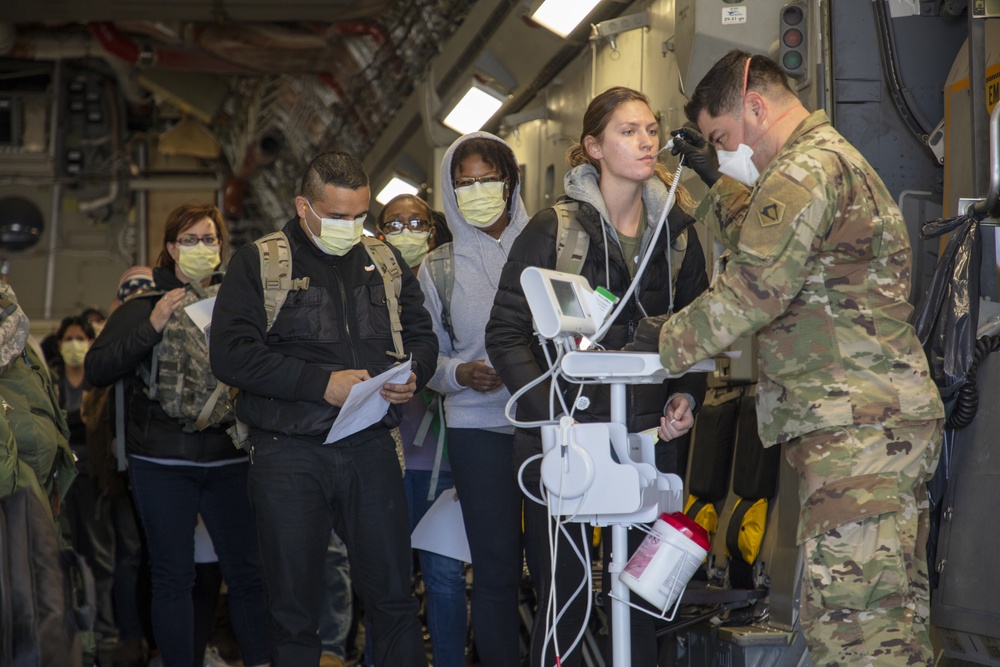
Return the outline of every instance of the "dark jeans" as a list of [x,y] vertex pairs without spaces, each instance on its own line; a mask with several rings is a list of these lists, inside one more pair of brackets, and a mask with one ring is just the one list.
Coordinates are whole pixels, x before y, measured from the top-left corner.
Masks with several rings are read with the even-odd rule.
[[289,436],[256,436],[251,439],[252,460],[249,489],[257,520],[263,570],[268,593],[275,667],[295,667],[318,664],[321,652],[318,625],[324,593],[323,575],[330,530],[334,529],[347,546],[352,581],[372,622],[376,664],[397,667],[427,666],[418,614],[418,604],[410,589],[410,547],[406,504],[401,473],[392,436],[386,431],[372,439],[353,446],[319,445]]
[[521,534],[521,495],[511,464],[513,453],[513,436],[479,429],[447,428],[448,453],[456,488],[459,497],[471,553],[473,573],[472,600],[472,627],[481,664],[485,667],[508,667],[519,664],[519,588],[523,570]]
[[93,574],[95,587],[96,615],[93,628],[99,639],[116,639],[119,635],[114,613],[113,594],[116,570],[115,555],[115,538],[111,512],[111,504],[106,496],[102,497],[97,478],[82,472],[72,483],[64,498],[59,516],[62,532],[74,549],[84,557]]
[[155,638],[165,667],[190,667],[194,660],[194,616],[192,594],[195,579],[194,532],[199,512],[211,537],[229,592],[230,618],[239,643],[244,663],[249,666],[269,662],[270,654],[266,626],[266,618],[252,515],[246,492],[247,466],[245,462],[215,467],[164,465],[130,457],[129,462],[132,489],[148,544],[153,590],[152,615]]
[[109,498],[111,520],[114,531],[115,557],[115,568],[113,588],[113,598],[115,618],[121,640],[127,642],[138,642],[143,635],[138,598],[138,587],[140,568],[143,557],[144,541],[139,529],[137,513],[132,496],[127,491]]
[[[440,554],[418,549],[417,553],[426,593],[427,606],[426,617],[432,645],[434,667],[464,667],[468,619],[464,565],[462,561]],[[409,509],[411,531],[435,501],[428,499],[432,470],[408,470],[404,479]],[[435,495],[435,499],[444,491],[454,486],[452,475],[449,471],[440,471]]]

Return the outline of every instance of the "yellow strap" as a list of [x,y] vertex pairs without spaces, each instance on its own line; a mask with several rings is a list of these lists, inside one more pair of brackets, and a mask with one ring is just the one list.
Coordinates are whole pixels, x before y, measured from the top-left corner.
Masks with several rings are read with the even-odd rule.
[[219,381],[215,389],[200,412],[198,417],[195,422],[195,428],[199,431],[204,430],[207,426],[210,418],[215,409],[221,395],[228,387]]

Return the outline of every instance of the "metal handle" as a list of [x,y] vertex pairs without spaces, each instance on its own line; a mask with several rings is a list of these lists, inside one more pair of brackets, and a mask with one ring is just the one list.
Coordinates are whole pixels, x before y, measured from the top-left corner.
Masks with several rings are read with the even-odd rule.
[[991,115],[989,132],[990,146],[990,178],[989,191],[986,198],[972,205],[971,212],[979,219],[987,217],[1000,217],[1000,177],[1000,102],[994,108]]

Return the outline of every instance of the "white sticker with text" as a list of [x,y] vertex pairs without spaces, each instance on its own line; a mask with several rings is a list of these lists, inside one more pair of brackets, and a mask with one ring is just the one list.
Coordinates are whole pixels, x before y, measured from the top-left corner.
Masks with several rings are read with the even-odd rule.
[[747,9],[744,5],[737,7],[726,7],[722,9],[722,25],[743,24],[747,22]]

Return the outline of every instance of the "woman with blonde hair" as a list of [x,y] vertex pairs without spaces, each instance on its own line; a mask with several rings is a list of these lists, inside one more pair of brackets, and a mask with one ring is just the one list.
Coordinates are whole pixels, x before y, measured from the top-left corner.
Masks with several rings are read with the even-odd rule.
[[[576,222],[589,236],[588,250],[579,271],[594,288],[601,286],[621,298],[635,277],[640,258],[648,251],[652,254],[638,286],[600,343],[608,350],[621,349],[631,342],[641,317],[665,314],[688,304],[708,286],[701,246],[683,204],[672,208],[654,248],[648,249],[668,197],[667,173],[655,160],[660,144],[659,127],[645,94],[625,87],[614,87],[596,96],[585,112],[580,142],[567,155],[571,168],[564,178],[565,197],[557,205],[575,209]],[[523,269],[530,266],[554,269],[557,264],[558,213],[552,207],[536,213],[513,245],[503,271],[485,338],[491,362],[512,394],[540,376],[547,365],[542,348],[533,333],[532,317],[519,281]],[[562,535],[554,571],[550,564],[546,508],[529,499],[524,503],[526,549],[538,599],[531,649],[532,667],[550,666],[560,659],[562,665],[579,665],[582,651],[566,653],[586,622],[586,593],[573,597],[589,566],[573,552],[590,553],[577,532],[572,530],[575,546]],[[704,396],[704,376],[690,375],[658,385],[637,385],[628,389],[628,431],[634,433],[660,425],[656,462],[661,471],[684,473],[687,442],[684,438],[693,425],[693,412]],[[589,405],[572,414],[578,422],[610,422],[610,395],[606,385],[587,385],[583,393],[588,400],[575,402],[577,385],[562,387],[567,405]],[[652,618],[635,611],[632,615],[632,665],[655,667],[657,654]],[[523,422],[549,420],[549,382],[542,382],[517,401],[517,419]],[[542,450],[539,430],[517,428],[514,445],[515,468]],[[547,632],[546,620],[552,577],[555,573],[556,611],[566,610],[554,633]],[[536,462],[524,469],[524,487],[540,498],[540,465]],[[633,550],[643,535],[633,530],[630,535]],[[606,539],[604,564],[610,563],[610,543]]]

